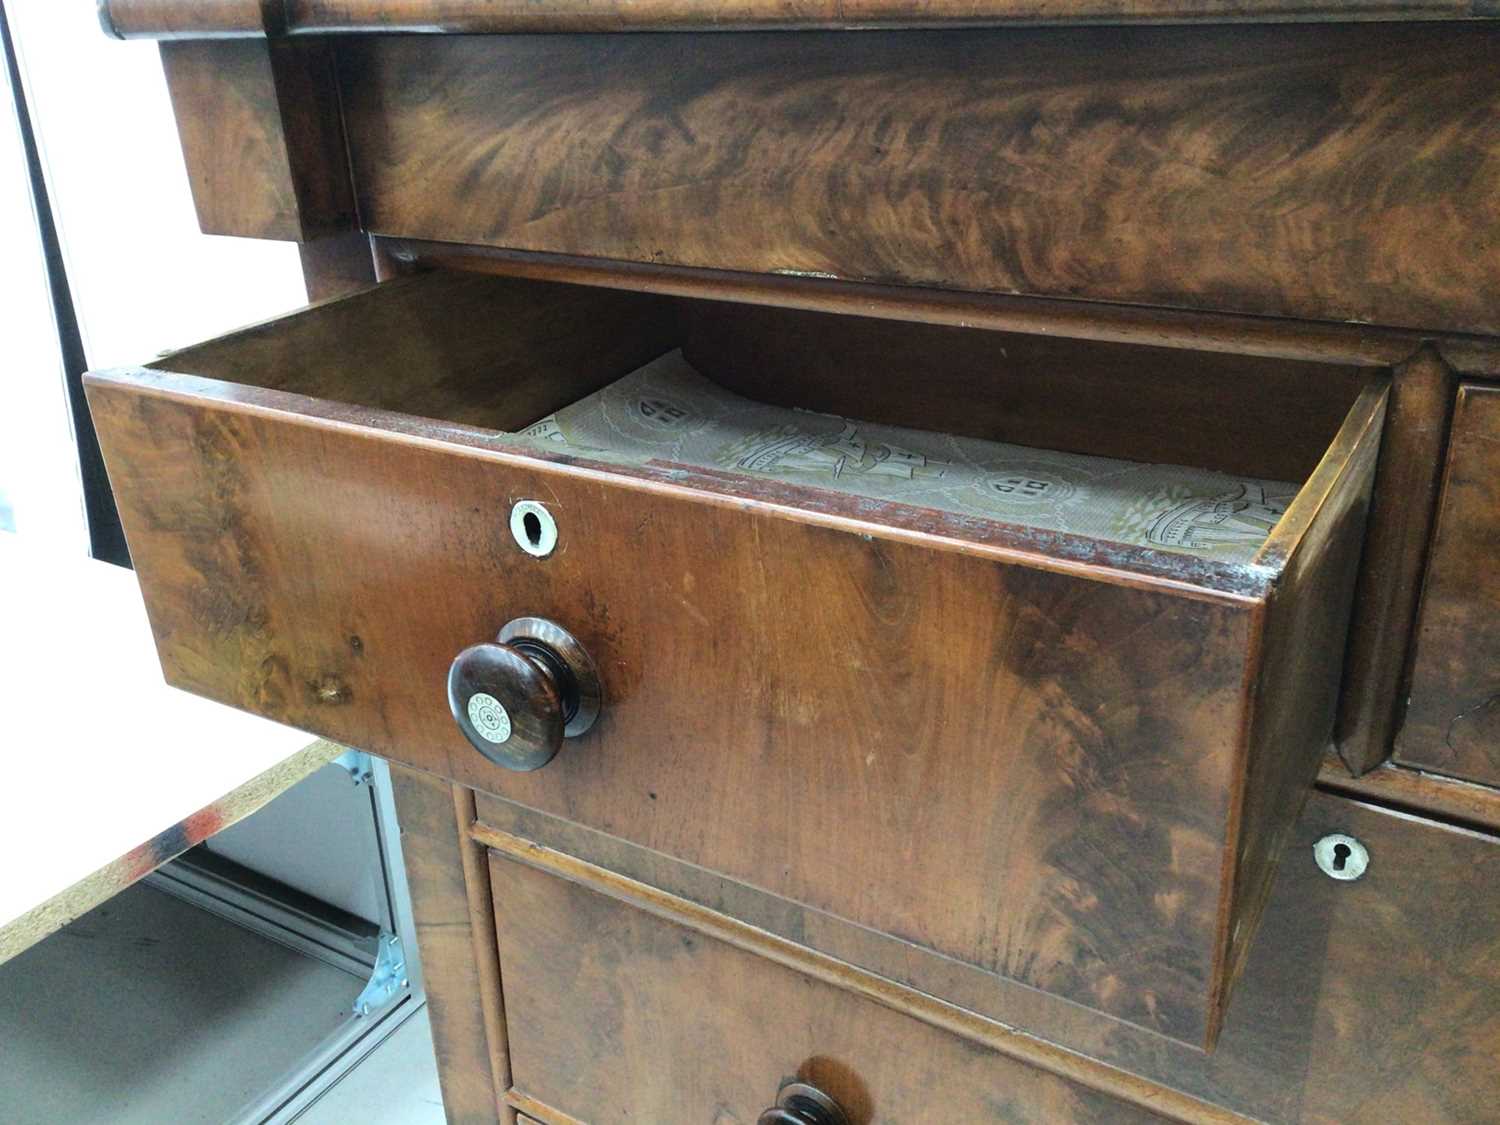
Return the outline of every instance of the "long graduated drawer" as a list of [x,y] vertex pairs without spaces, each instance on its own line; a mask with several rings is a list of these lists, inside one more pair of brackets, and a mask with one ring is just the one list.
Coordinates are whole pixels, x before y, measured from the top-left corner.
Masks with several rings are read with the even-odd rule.
[[[1382,378],[1310,364],[1035,338],[442,272],[405,278],[130,369],[90,375],[88,393],[169,682],[592,827],[1201,1047],[1211,1044],[1287,834],[1327,740],[1385,397]],[[1302,482],[1299,491],[1252,559],[1234,563],[661,461],[611,464],[506,437],[679,345],[700,369],[752,398],[973,437]],[[595,724],[534,773],[512,773],[473,748],[450,714],[449,673],[456,656],[518,618],[547,618],[590,654],[603,699]],[[562,706],[540,685],[537,707]]]

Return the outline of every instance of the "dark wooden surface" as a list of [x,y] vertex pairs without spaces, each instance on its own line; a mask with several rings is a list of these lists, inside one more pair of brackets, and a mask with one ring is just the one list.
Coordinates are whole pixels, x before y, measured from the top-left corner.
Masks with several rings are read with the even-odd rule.
[[[572,851],[630,876],[480,828],[478,837],[516,858],[888,1006],[1029,1063],[1184,1121],[1215,1121],[1214,1109],[1263,1121],[1321,1125],[1388,1125],[1392,1122],[1490,1124],[1500,1095],[1500,899],[1491,892],[1500,874],[1500,847],[1494,839],[1319,793],[1307,802],[1280,870],[1274,893],[1215,1052],[1207,1056],[1138,1029],[1102,1019],[1034,991],[991,980],[973,982],[971,1007],[992,1017],[970,1016],[933,1001],[933,992],[962,990],[965,969],[928,954],[893,947],[881,962],[870,956],[880,938],[783,901],[755,902],[755,893],[656,855],[554,820]],[[1352,834],[1368,846],[1372,866],[1356,883],[1338,883],[1319,872],[1312,858],[1313,842],[1332,831]],[[843,960],[813,952],[802,943],[814,934],[843,953]],[[547,819],[519,810],[521,820],[547,837]],[[851,959],[873,963],[882,976],[851,968]],[[481,817],[505,802],[481,798]]]
[[[1203,1036],[1209,1016],[1204,984],[1213,974],[1220,868],[1249,623],[1240,606],[1074,579],[664,495],[622,493],[617,485],[501,464],[473,450],[435,450],[98,386],[92,397],[121,495],[141,498],[125,519],[171,683],[482,787],[493,788],[725,870],[1086,1000],[1111,1003],[1178,1035]],[[544,613],[576,632],[599,661],[609,702],[599,726],[536,775],[511,775],[481,759],[450,722],[443,685],[451,657],[513,616]],[[564,543],[555,558],[532,564],[509,541],[503,517],[513,500],[540,496],[558,516]],[[1163,746],[1190,747],[1198,768],[1182,771]],[[1013,608],[1014,615],[974,615],[976,598]],[[1112,884],[1076,898],[1070,888],[1103,876]],[[1148,652],[1131,651],[1131,637],[1167,635]],[[416,616],[386,611],[403,603],[423,607]],[[646,582],[634,559],[666,579]],[[171,447],[175,468],[151,454]]]
[[1356,592],[1336,741],[1340,755],[1353,772],[1363,773],[1389,756],[1400,712],[1409,647],[1436,505],[1455,387],[1454,373],[1433,350],[1426,349],[1395,370],[1375,483],[1374,499]]
[[121,36],[234,35],[284,29],[296,32],[407,31],[431,32],[612,31],[675,28],[847,27],[1003,23],[1304,20],[1474,19],[1497,14],[1489,0],[1144,0],[904,0],[494,0],[286,0],[285,4],[246,0],[208,4],[187,0],[100,0],[106,26]]
[[[758,401],[984,439],[1131,460],[1189,465],[1277,480],[1303,481],[1314,471],[1369,375],[1359,370],[1323,364],[969,329],[777,309],[694,303],[685,338],[685,356],[722,385]],[[879,371],[901,372],[900,378],[872,377]]]
[[[182,354],[162,367],[252,383],[250,388],[144,371],[93,386],[169,677],[196,689],[506,794],[480,797],[424,773],[396,771],[446,1096],[455,1121],[576,1121],[509,1085],[503,992],[536,988],[510,1010],[552,1097],[651,1098],[678,1115],[681,1090],[746,1089],[765,1052],[804,1056],[857,1099],[896,1074],[896,1120],[922,1120],[935,1095],[943,1120],[997,1117],[960,1099],[1002,1087],[1020,1118],[1121,1120],[1120,1098],[1176,1120],[1483,1122],[1500,1102],[1500,927],[1495,840],[1359,806],[1353,795],[1495,831],[1500,791],[1429,770],[1500,783],[1500,587],[1494,573],[1500,390],[1465,387],[1433,555],[1423,558],[1454,373],[1500,376],[1499,260],[1500,74],[1493,26],[1227,27],[1216,22],[1490,18],[1496,0],[929,0],[224,0],[102,0],[105,28],[120,34],[234,40],[164,43],[165,66],[203,229],[298,241],[314,299],[350,292],[370,280],[348,157],[384,272],[429,262],[662,294],[657,297],[431,279]],[[1424,561],[1428,575],[1398,757],[1357,778],[1332,758],[1294,826],[1326,728],[1377,423],[1358,412],[1255,568],[1238,573],[939,519],[654,468],[634,474],[520,459],[489,431],[526,422],[677,342],[749,393],[882,418],[913,410],[938,428],[1129,456],[1147,447],[1263,475],[1306,477],[1361,376],[1332,364],[1397,368],[1352,641],[1339,747],[1356,771],[1380,762],[1406,695],[1406,641]],[[439,675],[454,652],[514,614],[553,608],[605,653],[613,707],[599,731],[532,780],[487,768],[443,721]],[[284,38],[283,32],[630,30],[1158,21],[1198,27],[711,35]],[[545,575],[509,556],[503,513],[522,490],[562,507],[571,555]],[[1310,862],[1311,842],[1333,829],[1363,838],[1374,864],[1358,884],[1333,884]],[[886,318],[888,326],[775,311],[714,314],[685,295]],[[499,978],[492,906],[542,980]],[[532,888],[493,901],[483,845],[498,848],[497,881]],[[1240,963],[1245,965],[1215,1053],[1203,1051]],[[908,376],[855,382],[850,365],[880,362]],[[664,1012],[681,1051],[654,1055]]]
[[[509,1081],[502,1003],[492,921],[487,868],[464,857],[476,847],[464,832],[472,818],[472,797],[443,780],[393,765],[391,772],[421,960],[445,1112],[450,1125],[497,1125],[501,1120],[500,1098]],[[469,886],[470,871],[482,885]]]
[[1500,789],[1427,772],[1388,761],[1356,777],[1335,753],[1330,753],[1319,773],[1318,784],[1324,790],[1380,804],[1394,809],[1493,834],[1500,834]]
[[197,0],[96,0],[101,25],[107,33],[120,37],[177,38],[245,37],[285,30],[284,22],[280,17],[282,5],[278,0],[214,0],[210,4]]
[[1321,463],[1272,534],[1261,556],[1281,561],[1279,577],[1266,608],[1264,629],[1259,638],[1246,764],[1240,782],[1240,829],[1236,837],[1236,886],[1225,902],[1230,911],[1229,932],[1246,938],[1232,942],[1230,955],[1234,958],[1223,978],[1227,987],[1239,974],[1286,843],[1333,733],[1353,593],[1364,535],[1386,403],[1384,386],[1364,392]]
[[593,1125],[644,1121],[665,1125],[752,1121],[773,1103],[781,1083],[797,1075],[838,1099],[855,1125],[1008,1120],[1121,1123],[1161,1119],[1007,1058],[883,1007],[553,876],[497,856],[490,862],[500,954],[505,965],[514,1083],[520,1091]]
[[1309,361],[1321,364],[1387,368],[1409,360],[1425,346],[1435,347],[1451,366],[1478,376],[1500,376],[1500,340],[1481,336],[1444,334],[1356,324],[1285,320],[1219,312],[1200,312],[1076,300],[845,282],[830,279],[669,266],[397,238],[371,237],[372,248],[384,267],[382,280],[423,268],[455,269],[573,284],[586,284],[689,298],[895,320],[905,324],[929,324],[1249,357]]
[[354,201],[349,178],[329,47],[317,41],[291,43],[244,39],[209,42],[163,42],[161,54],[200,227],[205,233],[300,241],[346,230],[355,226]]
[[1499,330],[1500,256],[1473,251],[1500,239],[1500,68],[1495,65],[1500,28],[1370,25],[908,33],[354,38],[341,45],[339,70],[361,216],[373,233],[634,261],[1140,303],[1468,331]]
[[1405,715],[1396,742],[1396,759],[1406,764],[1490,784],[1500,784],[1500,388],[1467,383],[1459,388],[1437,521],[1419,611]]
[[152,361],[162,370],[212,372],[215,378],[252,387],[267,387],[324,400],[413,415],[492,431],[525,427],[563,403],[581,398],[670,349],[676,337],[672,308],[663,300],[645,295],[454,274],[431,274],[387,283],[352,300],[334,302],[301,315],[278,318]]
[[[1280,830],[1319,757],[1362,497],[1378,427],[1379,393],[1366,393],[1258,562],[1196,584],[1192,561],[1173,555],[1166,577],[1135,572],[1127,550],[1096,543],[1091,562],[1057,557],[1059,540],[1036,534],[1025,551],[990,546],[981,520],[956,520],[939,536],[901,505],[855,505],[857,520],[800,507],[813,490],[789,490],[768,504],[746,478],[714,478],[715,493],[668,465],[647,478],[504,451],[492,436],[446,424],[446,419],[518,427],[637,363],[655,325],[650,298],[481,277],[420,277],[166,358],[160,365],[332,396],[334,403],[149,372],[94,382],[92,392],[170,681],[558,813],[1192,1042],[1211,1040],[1228,971],[1249,938]],[[575,633],[599,664],[608,706],[599,725],[535,775],[508,775],[476,754],[449,720],[443,685],[453,656],[515,616],[547,615]],[[560,549],[534,561],[509,542],[505,513],[518,498],[543,498],[560,522]],[[436,414],[432,424],[336,405],[351,394],[360,403]],[[1302,653],[1261,678],[1258,663],[1285,635]],[[612,317],[642,314],[635,334]]]
[[368,238],[362,231],[353,230],[340,234],[299,243],[299,253],[309,302],[315,302],[345,296],[374,284],[376,279],[372,248]]
[[[563,744],[564,702],[561,683],[538,662],[517,648],[486,641],[464,649],[455,659],[448,681],[448,696],[453,720],[479,752],[502,767],[525,771],[545,766]],[[506,736],[499,744],[488,740],[468,715],[469,701],[478,693],[487,694],[503,708],[507,721]]]

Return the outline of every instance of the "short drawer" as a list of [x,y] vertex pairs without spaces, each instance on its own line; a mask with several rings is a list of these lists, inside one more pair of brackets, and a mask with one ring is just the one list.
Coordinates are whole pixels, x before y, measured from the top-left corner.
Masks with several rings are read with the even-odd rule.
[[1405,716],[1396,741],[1397,760],[1431,771],[1500,786],[1500,571],[1495,560],[1500,554],[1500,388],[1467,383],[1458,389],[1444,481],[1419,611]]
[[[1500,873],[1500,838],[1316,792],[1294,828],[1263,923],[1215,1051],[1210,1055],[1021,988],[1010,989],[981,1020],[956,1025],[976,1046],[1021,1047],[1012,1057],[1177,1121],[1271,1121],[1288,1125],[1493,1124],[1500,1093],[1500,897],[1492,893]],[[757,927],[527,838],[480,826],[473,835],[491,848],[507,1004],[521,1089],[556,1091],[581,1079],[548,1077],[542,1069],[556,1058],[527,1054],[537,1006],[556,1003],[536,979],[567,993],[571,954],[557,967],[545,963],[561,932],[534,892],[515,892],[508,869],[522,863],[544,879],[578,885],[568,899],[589,904],[589,937],[567,934],[566,943],[586,946],[585,963],[653,926],[624,921],[642,910],[689,928],[694,950],[714,948],[713,939],[762,955],[809,978],[804,989],[849,1004],[842,987],[953,1031],[947,1012],[930,1002],[931,984],[951,972],[926,956],[931,973],[898,956],[883,964],[890,976],[914,975],[905,991],[796,944],[794,921],[763,917]],[[631,983],[609,993],[596,984],[606,970],[592,966],[575,976],[584,983],[580,1004],[597,1007],[607,1020],[626,1006],[637,1029],[657,1014]],[[963,1118],[914,1115],[911,1122],[1069,1120],[1022,1098],[1010,1103],[1013,1113]],[[701,1005],[709,1009],[772,974],[768,969],[699,984]],[[1365,865],[1333,878],[1324,869],[1332,835],[1355,846]],[[1003,1084],[1030,1070],[974,1066],[953,1069],[953,1086],[979,1081]],[[555,1023],[543,1011],[536,1023],[578,1043],[590,1036],[572,1029],[573,1011],[566,998]],[[636,947],[617,962],[626,983],[641,971],[642,949]],[[905,1039],[913,1053],[942,1040],[928,1030]],[[668,882],[681,882],[664,870],[675,865],[657,856],[651,867]],[[1028,1043],[1013,1040],[1009,1028],[1023,1028]],[[532,918],[547,918],[534,936],[529,932]]]
[[[1381,379],[1313,364],[1081,343],[458,274],[405,278],[133,369],[90,376],[88,393],[170,682],[564,817],[1199,1046],[1211,1043],[1287,833],[1327,740],[1384,401]],[[630,464],[508,437],[678,346],[703,371],[750,398],[952,435],[1293,482],[1284,511],[1238,493],[1197,505],[1205,526],[1267,536],[1239,560],[1112,539],[656,458]],[[523,616],[561,624],[591,656],[604,699],[597,722],[542,769],[512,774],[473,749],[450,718],[447,679],[454,656]],[[557,535],[544,551],[529,550],[519,502],[541,505]],[[1059,480],[1022,468],[995,476],[1044,491]],[[640,403],[642,412],[672,421],[673,403]]]
[[565,1120],[600,1125],[644,1121],[659,1125],[754,1122],[790,1081],[809,1085],[833,1100],[852,1125],[902,1125],[995,1121],[1133,1123],[1163,1120],[1147,1112],[1022,1063],[895,1011],[493,852],[490,865],[503,982],[513,1096],[519,1104],[539,1103]]

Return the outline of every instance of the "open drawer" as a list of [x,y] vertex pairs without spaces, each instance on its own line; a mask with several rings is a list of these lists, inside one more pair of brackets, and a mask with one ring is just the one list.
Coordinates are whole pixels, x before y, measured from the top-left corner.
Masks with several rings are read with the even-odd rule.
[[[90,401],[169,682],[603,831],[1198,1046],[1211,1045],[1286,836],[1328,736],[1385,397],[1380,378],[1319,365],[1026,337],[462,274],[413,275],[132,369],[89,376]],[[678,347],[701,373],[750,399],[961,437],[1291,482],[1284,514],[1262,519],[1264,541],[1230,558],[1193,546],[1132,543],[980,512],[857,495],[773,473],[602,455],[514,435]],[[561,624],[592,657],[604,698],[597,722],[538,771],[511,773],[474,749],[450,715],[447,681],[456,654],[528,615]],[[1238,518],[1249,505],[1238,493],[1208,498],[1206,523]],[[550,525],[539,550],[536,527],[518,502],[539,503]],[[641,403],[640,410],[671,423],[673,403]]]

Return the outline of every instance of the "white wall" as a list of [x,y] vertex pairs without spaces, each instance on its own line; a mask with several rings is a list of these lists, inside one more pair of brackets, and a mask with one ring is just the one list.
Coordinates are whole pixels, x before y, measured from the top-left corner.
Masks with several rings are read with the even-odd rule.
[[[199,233],[156,44],[112,40],[100,30],[92,0],[5,0],[89,367],[137,364],[166,351],[299,307],[307,299],[294,244],[206,236]],[[6,104],[0,116],[0,341],[7,369],[0,383],[0,495],[11,498],[16,532],[56,548],[86,554],[88,547],[71,425],[19,134]],[[259,870],[367,917],[380,915],[373,889],[378,860],[367,790],[354,790],[345,773],[326,770],[302,791],[294,790],[220,840],[220,850]]]
[[[104,367],[140,363],[160,353],[296,307],[306,301],[297,251],[293,244],[205,236],[199,233],[156,46],[147,41],[121,42],[105,37],[89,0],[8,0],[6,5],[89,366]],[[17,531],[73,540],[84,550],[78,504],[71,440],[47,315],[29,210],[16,206],[27,190],[18,146],[9,120],[0,129],[0,246],[21,251],[0,256],[0,291],[6,320],[0,333],[27,339],[23,358],[7,344],[7,364],[14,363],[0,389],[0,488],[17,495]]]

